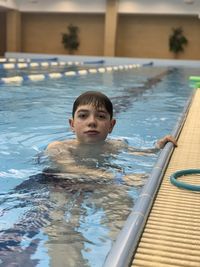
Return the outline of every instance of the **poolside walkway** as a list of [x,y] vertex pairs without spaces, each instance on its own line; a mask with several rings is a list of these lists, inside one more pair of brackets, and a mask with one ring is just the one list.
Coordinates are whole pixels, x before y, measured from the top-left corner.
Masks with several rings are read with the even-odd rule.
[[[171,184],[169,178],[171,174],[178,170],[189,169],[200,169],[200,89],[197,89],[194,97],[184,125],[178,140],[178,146],[173,153],[167,168],[161,185],[140,241],[131,266],[150,267],[170,267],[181,266],[188,267],[192,266],[196,267],[200,267],[200,192],[196,192],[179,188]],[[200,176],[194,175],[178,179],[193,184],[200,185]]]

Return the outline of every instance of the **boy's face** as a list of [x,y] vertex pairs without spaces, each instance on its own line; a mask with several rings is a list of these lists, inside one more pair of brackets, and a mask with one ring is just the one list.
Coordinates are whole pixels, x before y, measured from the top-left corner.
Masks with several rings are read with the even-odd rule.
[[70,125],[72,130],[75,132],[77,139],[80,143],[89,144],[94,144],[99,143],[105,140],[108,134],[111,133],[116,121],[115,120],[110,118],[110,115],[105,108],[106,107],[101,107],[97,109],[94,105],[90,104],[88,105],[80,105],[77,109],[74,115],[74,118],[69,120]]

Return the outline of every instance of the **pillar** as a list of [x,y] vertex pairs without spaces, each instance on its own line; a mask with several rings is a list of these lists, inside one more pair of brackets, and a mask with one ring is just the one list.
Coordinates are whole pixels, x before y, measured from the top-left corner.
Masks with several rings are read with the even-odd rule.
[[105,22],[105,26],[104,45],[104,56],[115,56],[116,40],[117,29],[118,13],[118,0],[107,0],[106,11]]
[[7,10],[6,25],[6,51],[9,52],[21,52],[21,14],[19,11],[13,10],[9,10],[8,12]]

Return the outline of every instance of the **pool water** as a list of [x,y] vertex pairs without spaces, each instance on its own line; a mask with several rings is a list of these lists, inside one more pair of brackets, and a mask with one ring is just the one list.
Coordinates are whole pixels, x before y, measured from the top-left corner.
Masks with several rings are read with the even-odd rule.
[[47,145],[54,140],[61,140],[73,137],[68,124],[68,120],[71,116],[72,103],[78,95],[87,90],[98,90],[108,95],[113,102],[115,115],[117,123],[110,138],[126,140],[130,146],[144,149],[153,147],[156,140],[171,132],[183,110],[186,103],[193,90],[188,83],[188,76],[198,74],[197,69],[156,67],[142,67],[137,69],[99,74],[89,74],[85,76],[79,76],[39,82],[25,82],[20,85],[0,85],[0,92],[1,103],[0,108],[0,182],[0,266],[30,266],[62,266],[75,267],[84,266],[101,267],[118,233],[131,210],[159,154],[143,155],[129,155],[125,150],[110,159],[108,168],[121,169],[127,174],[143,175],[143,179],[136,179],[131,186],[120,181],[109,183],[105,179],[93,181],[81,179],[74,182],[46,179],[42,174],[42,170],[47,167],[48,161],[40,155]]

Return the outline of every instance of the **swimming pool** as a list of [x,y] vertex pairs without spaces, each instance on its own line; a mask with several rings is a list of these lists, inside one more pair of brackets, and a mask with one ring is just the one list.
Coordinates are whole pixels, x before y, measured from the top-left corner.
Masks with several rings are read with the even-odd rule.
[[[14,262],[21,266],[102,266],[106,256],[119,231],[131,210],[145,181],[135,180],[135,186],[129,186],[124,183],[109,183],[99,180],[95,182],[81,180],[75,183],[63,184],[57,186],[55,182],[42,180],[41,173],[48,163],[40,157],[40,153],[50,141],[60,139],[72,137],[66,119],[70,117],[73,100],[81,93],[87,90],[99,90],[108,95],[113,101],[117,124],[112,134],[112,138],[125,138],[129,144],[135,147],[146,148],[152,147],[157,139],[171,132],[187,101],[192,91],[188,84],[188,76],[198,74],[198,69],[157,67],[142,67],[138,69],[64,78],[55,80],[47,80],[33,83],[27,82],[19,85],[0,85],[1,98],[0,115],[0,141],[1,145],[0,158],[1,169],[0,174],[1,183],[0,194],[0,259],[2,266],[9,266]],[[150,173],[158,155],[146,156],[131,156],[123,152],[111,161],[112,167],[119,166],[127,173],[143,174]]]

